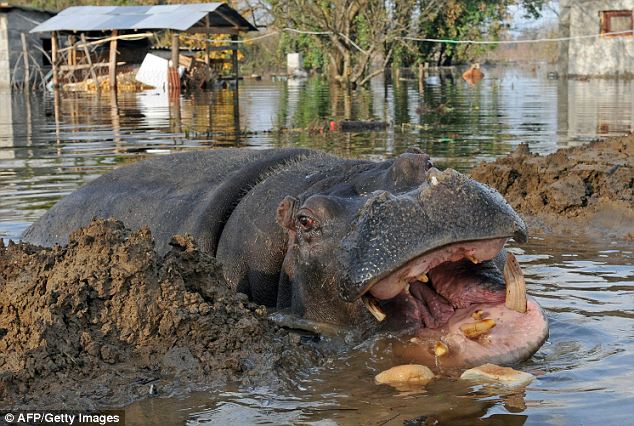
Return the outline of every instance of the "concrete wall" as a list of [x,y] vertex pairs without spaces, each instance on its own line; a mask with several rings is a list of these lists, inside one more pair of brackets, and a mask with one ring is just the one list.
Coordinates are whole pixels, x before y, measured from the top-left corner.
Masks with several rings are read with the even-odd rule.
[[[29,34],[29,31],[33,28],[40,22],[47,20],[51,15],[41,12],[13,8],[0,10],[0,87],[9,87],[12,81],[22,82],[24,77],[24,71],[23,60],[20,56],[22,51],[21,32],[26,34],[31,56],[31,73],[37,72],[33,64],[33,59],[40,67],[43,65],[42,54],[39,50],[35,49],[34,45],[42,47],[41,39],[39,34]],[[16,68],[16,64],[19,58],[19,62]],[[12,75],[15,69],[15,75]]]
[[9,56],[7,22],[7,18],[6,14],[0,13],[0,88],[7,87],[10,85],[10,69]]
[[[562,74],[570,76],[625,77],[634,78],[634,37],[630,36],[623,37],[598,37],[575,39],[562,43],[560,53],[560,66]],[[634,10],[634,0],[560,0],[560,29],[562,37],[575,37],[599,34],[601,29],[600,24],[600,12],[612,10]]]

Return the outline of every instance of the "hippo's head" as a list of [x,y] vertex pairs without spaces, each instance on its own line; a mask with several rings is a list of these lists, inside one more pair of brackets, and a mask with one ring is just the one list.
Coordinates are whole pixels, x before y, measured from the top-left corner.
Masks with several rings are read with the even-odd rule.
[[451,169],[442,172],[432,167],[429,157],[414,149],[383,166],[356,171],[344,182],[336,185],[320,183],[321,188],[313,188],[300,198],[286,197],[278,207],[277,220],[289,233],[289,243],[283,269],[286,300],[278,301],[281,306],[289,306],[294,313],[310,320],[360,326],[373,322],[380,328],[406,337],[399,350],[412,360],[432,358],[446,348],[445,365],[469,365],[486,361],[508,363],[528,358],[541,346],[548,333],[547,323],[542,311],[533,299],[526,299],[522,274],[513,256],[502,250],[509,237],[520,243],[527,240],[526,225],[499,193]]

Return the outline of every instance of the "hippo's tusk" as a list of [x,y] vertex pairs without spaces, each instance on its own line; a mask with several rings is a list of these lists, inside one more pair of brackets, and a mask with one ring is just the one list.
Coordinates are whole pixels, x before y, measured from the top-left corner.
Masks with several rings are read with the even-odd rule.
[[477,264],[481,261],[474,256],[470,254],[466,254],[465,257],[466,258],[472,262],[472,263]]
[[386,317],[386,315],[381,309],[378,305],[376,299],[370,296],[364,295],[362,298],[364,304],[368,310],[379,322],[383,321]]
[[525,313],[527,309],[526,287],[524,277],[521,269],[517,260],[513,254],[508,252],[506,262],[503,271],[506,289],[506,295],[505,306],[510,309],[521,313]]
[[447,345],[443,342],[441,341],[437,341],[434,346],[434,355],[437,357],[441,357],[447,354],[449,350]]
[[461,325],[460,328],[464,335],[470,339],[474,339],[486,333],[496,325],[496,322],[492,319],[486,319],[471,323],[466,323]]
[[430,282],[429,281],[429,279],[427,275],[425,274],[421,274],[416,277],[416,278],[419,282],[424,283]]

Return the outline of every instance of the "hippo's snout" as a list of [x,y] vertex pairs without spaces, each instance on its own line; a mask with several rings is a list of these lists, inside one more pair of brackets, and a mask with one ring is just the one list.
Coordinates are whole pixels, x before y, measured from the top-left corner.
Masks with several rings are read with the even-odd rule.
[[[521,243],[527,240],[526,224],[496,191],[453,170],[441,171],[431,167],[425,174],[423,183],[414,190],[399,194],[382,191],[373,192],[357,213],[353,225],[343,241],[341,257],[347,276],[338,286],[340,296],[350,303],[362,297],[364,304],[381,326],[392,331],[415,330],[414,348],[405,350],[411,356],[430,353],[428,349],[440,345],[452,355],[444,360],[448,364],[467,365],[484,359],[511,362],[526,358],[539,348],[548,334],[547,321],[538,305],[527,298],[522,272],[512,254],[508,254],[502,249],[510,237]],[[517,328],[523,328],[523,342],[516,341]],[[487,338],[487,348],[477,350],[481,338]]]
[[344,238],[342,246],[343,252],[342,257],[346,259],[349,281],[340,284],[340,295],[344,300],[351,301],[358,299],[373,283],[388,275],[410,260],[444,246],[461,242],[513,238],[520,243],[527,241],[527,229],[525,223],[498,192],[451,169],[441,172],[432,167],[427,173],[425,182],[418,188],[398,196],[385,191],[374,192],[359,211],[348,235]]

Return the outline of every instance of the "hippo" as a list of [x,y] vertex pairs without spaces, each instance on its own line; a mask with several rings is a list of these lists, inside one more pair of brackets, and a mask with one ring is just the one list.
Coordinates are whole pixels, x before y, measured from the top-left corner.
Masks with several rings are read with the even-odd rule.
[[346,159],[313,150],[295,148],[256,150],[234,148],[173,154],[127,165],[100,177],[62,199],[24,232],[23,241],[46,246],[66,243],[71,230],[89,223],[94,217],[119,219],[132,229],[149,226],[158,252],[167,253],[172,235],[190,233],[201,250],[219,259],[227,283],[256,303],[283,310],[305,320],[385,333],[400,337],[399,352],[409,359],[426,361],[437,356],[438,347],[446,349],[446,365],[473,365],[484,362],[512,363],[527,359],[543,344],[549,332],[546,317],[537,303],[526,295],[522,273],[512,253],[503,249],[508,239],[521,243],[527,240],[527,226],[498,192],[450,168],[442,171],[434,167],[428,155],[414,147],[395,158],[379,162],[356,159]]

